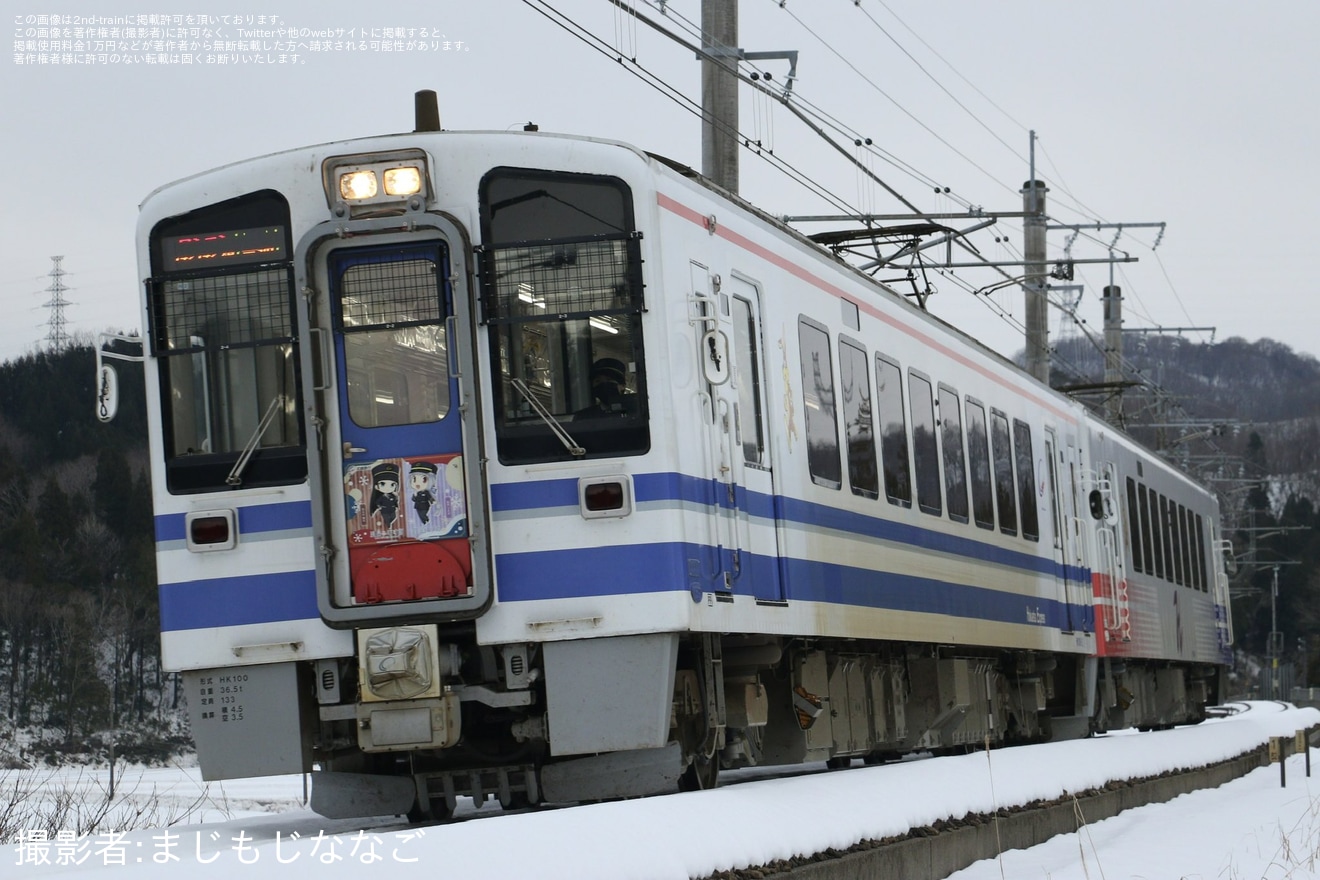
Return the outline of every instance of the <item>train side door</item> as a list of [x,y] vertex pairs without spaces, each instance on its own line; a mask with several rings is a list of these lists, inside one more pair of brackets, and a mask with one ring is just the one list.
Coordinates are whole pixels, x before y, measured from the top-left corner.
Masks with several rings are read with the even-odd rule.
[[744,590],[761,601],[783,601],[783,593],[776,511],[776,480],[767,428],[765,358],[758,286],[734,274],[730,279],[733,374],[732,388],[737,467],[742,485],[738,508],[738,522],[745,551],[743,565]]
[[732,276],[726,281],[695,262],[691,265],[694,292],[692,317],[698,333],[702,416],[707,435],[705,444],[712,539],[715,545],[715,589],[768,601],[781,601],[782,593],[774,515],[774,480],[764,418],[763,361],[757,289],[751,282]]
[[1074,632],[1076,627],[1069,586],[1069,569],[1071,562],[1072,526],[1065,512],[1068,508],[1065,485],[1059,480],[1059,472],[1066,467],[1065,456],[1059,447],[1055,433],[1052,429],[1046,428],[1045,435],[1046,458],[1049,484],[1048,501],[1052,515],[1051,519],[1054,532],[1053,542],[1054,550],[1053,555],[1056,568],[1056,578],[1064,608],[1066,624],[1063,631]]
[[[1092,587],[1087,574],[1089,568],[1087,536],[1082,530],[1090,528],[1084,519],[1086,506],[1083,500],[1082,465],[1080,454],[1073,437],[1067,437],[1065,445],[1055,454],[1060,463],[1059,478],[1063,491],[1061,508],[1064,521],[1064,560],[1079,580],[1081,593],[1075,597],[1079,603],[1075,608],[1093,607]],[[1079,620],[1075,609],[1073,614],[1077,627],[1088,633],[1094,631],[1093,614],[1083,614]],[[1069,590],[1075,595],[1078,590]]]
[[469,540],[459,385],[450,364],[454,310],[449,247],[443,239],[334,248],[325,256],[340,448],[326,450],[328,479],[340,478],[341,499],[336,504],[334,482],[328,487],[334,545],[347,549],[337,554],[338,582],[346,575],[350,595],[338,598],[356,606],[423,600],[462,600],[473,598],[472,557]]

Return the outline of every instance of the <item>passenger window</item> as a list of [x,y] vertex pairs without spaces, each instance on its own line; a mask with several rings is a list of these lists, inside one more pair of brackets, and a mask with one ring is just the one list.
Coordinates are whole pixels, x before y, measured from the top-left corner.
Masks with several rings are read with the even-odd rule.
[[1208,581],[1206,569],[1204,527],[1202,515],[1195,514],[1195,536],[1198,580],[1197,585],[1202,592],[1208,592]]
[[912,418],[914,463],[916,474],[918,505],[922,512],[939,516],[942,512],[936,430],[931,384],[926,378],[909,370],[909,389]]
[[1170,532],[1171,523],[1167,496],[1160,494],[1158,498],[1160,525],[1159,532],[1163,540],[1166,580],[1172,582],[1176,581],[1176,573],[1177,561],[1174,553],[1173,542]]
[[879,486],[872,412],[869,373],[866,354],[860,346],[840,338],[840,392],[842,400],[850,484],[853,493],[868,498],[878,498]]
[[909,448],[901,383],[901,370],[897,364],[877,354],[876,361],[876,396],[880,429],[881,451],[886,497],[890,503],[906,507],[911,507],[912,495]]
[[1005,534],[1017,535],[1017,518],[1014,486],[1013,463],[1011,440],[1007,416],[993,409],[991,413],[992,445],[996,498],[999,515],[1000,531]]
[[1128,542],[1131,549],[1133,570],[1144,571],[1145,562],[1142,551],[1142,531],[1139,525],[1139,510],[1138,506],[1136,484],[1133,478],[1126,477],[1127,517],[1130,533]]
[[968,522],[969,512],[966,471],[958,394],[951,389],[941,386],[939,390],[939,411],[946,500],[950,519],[962,523]]
[[1146,546],[1148,560],[1153,557],[1153,569],[1147,567],[1147,573],[1162,579],[1164,578],[1164,559],[1161,522],[1159,515],[1158,495],[1141,483],[1140,488],[1143,506],[1142,515],[1143,528],[1146,532],[1149,542]]
[[836,489],[841,487],[841,467],[829,336],[825,330],[804,318],[800,320],[799,333],[809,472],[814,482],[825,487]]
[[1187,509],[1180,504],[1177,507],[1177,535],[1180,545],[1183,550],[1183,586],[1196,587],[1196,575],[1192,573],[1192,542],[1187,539],[1191,536],[1191,531],[1187,527]]
[[1014,435],[1018,481],[1018,492],[1021,508],[1023,538],[1036,542],[1039,538],[1039,527],[1036,482],[1034,472],[1034,456],[1029,425],[1020,420],[1014,420]]
[[966,402],[968,455],[972,501],[972,512],[977,526],[986,529],[994,529],[994,500],[985,413],[983,406],[969,398]]

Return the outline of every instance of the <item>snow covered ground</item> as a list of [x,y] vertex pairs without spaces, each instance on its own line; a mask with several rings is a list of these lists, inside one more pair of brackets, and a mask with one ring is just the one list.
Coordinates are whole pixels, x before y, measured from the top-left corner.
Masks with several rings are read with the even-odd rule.
[[[146,830],[6,843],[0,854],[0,878],[111,876],[217,878],[287,877],[311,867],[319,878],[381,876],[591,878],[689,878],[902,833],[912,826],[1099,786],[1108,780],[1144,776],[1232,757],[1273,737],[1320,724],[1320,711],[1262,703],[1241,714],[1170,732],[1117,734],[1088,740],[778,779],[730,778],[716,791],[507,815],[493,809],[465,812],[470,821],[412,829],[389,817],[363,822],[326,820],[302,808],[302,777],[201,784],[194,771],[149,770],[124,773],[117,786],[156,800]],[[1317,779],[1306,779],[1300,755],[1289,760],[1287,789],[1280,788],[1278,767],[1264,768],[1226,786],[1129,812],[1027,851],[1010,852],[957,873],[958,880],[989,878],[1291,878],[1320,876],[1320,761],[1317,754]],[[104,798],[105,774],[42,777],[42,792],[72,791],[89,803]],[[186,812],[187,824],[164,825]]]

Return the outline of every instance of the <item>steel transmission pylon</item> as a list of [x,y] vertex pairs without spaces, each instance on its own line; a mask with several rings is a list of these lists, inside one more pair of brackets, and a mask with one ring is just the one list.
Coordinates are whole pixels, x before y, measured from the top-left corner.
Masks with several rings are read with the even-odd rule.
[[64,271],[62,267],[62,256],[52,256],[53,268],[48,274],[52,279],[50,286],[45,291],[50,297],[42,306],[49,309],[46,340],[48,350],[52,352],[61,352],[69,347],[69,339],[66,327],[65,307],[73,304],[64,298],[64,294],[70,289],[63,282]]

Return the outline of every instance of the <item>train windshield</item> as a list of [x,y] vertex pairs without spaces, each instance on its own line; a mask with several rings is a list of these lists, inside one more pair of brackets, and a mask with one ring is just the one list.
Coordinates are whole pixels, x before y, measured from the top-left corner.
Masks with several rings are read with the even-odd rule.
[[152,235],[153,278],[149,282],[152,352],[159,359],[167,480],[171,492],[186,493],[298,482],[306,477],[305,446],[298,413],[296,340],[293,322],[293,272],[289,256],[287,203],[275,193],[265,192],[205,208],[158,224]]
[[481,190],[483,244],[481,256],[483,318],[490,328],[498,455],[503,463],[519,463],[644,453],[650,447],[641,325],[642,293],[639,233],[635,232],[630,190],[616,178],[499,168],[483,180]]

